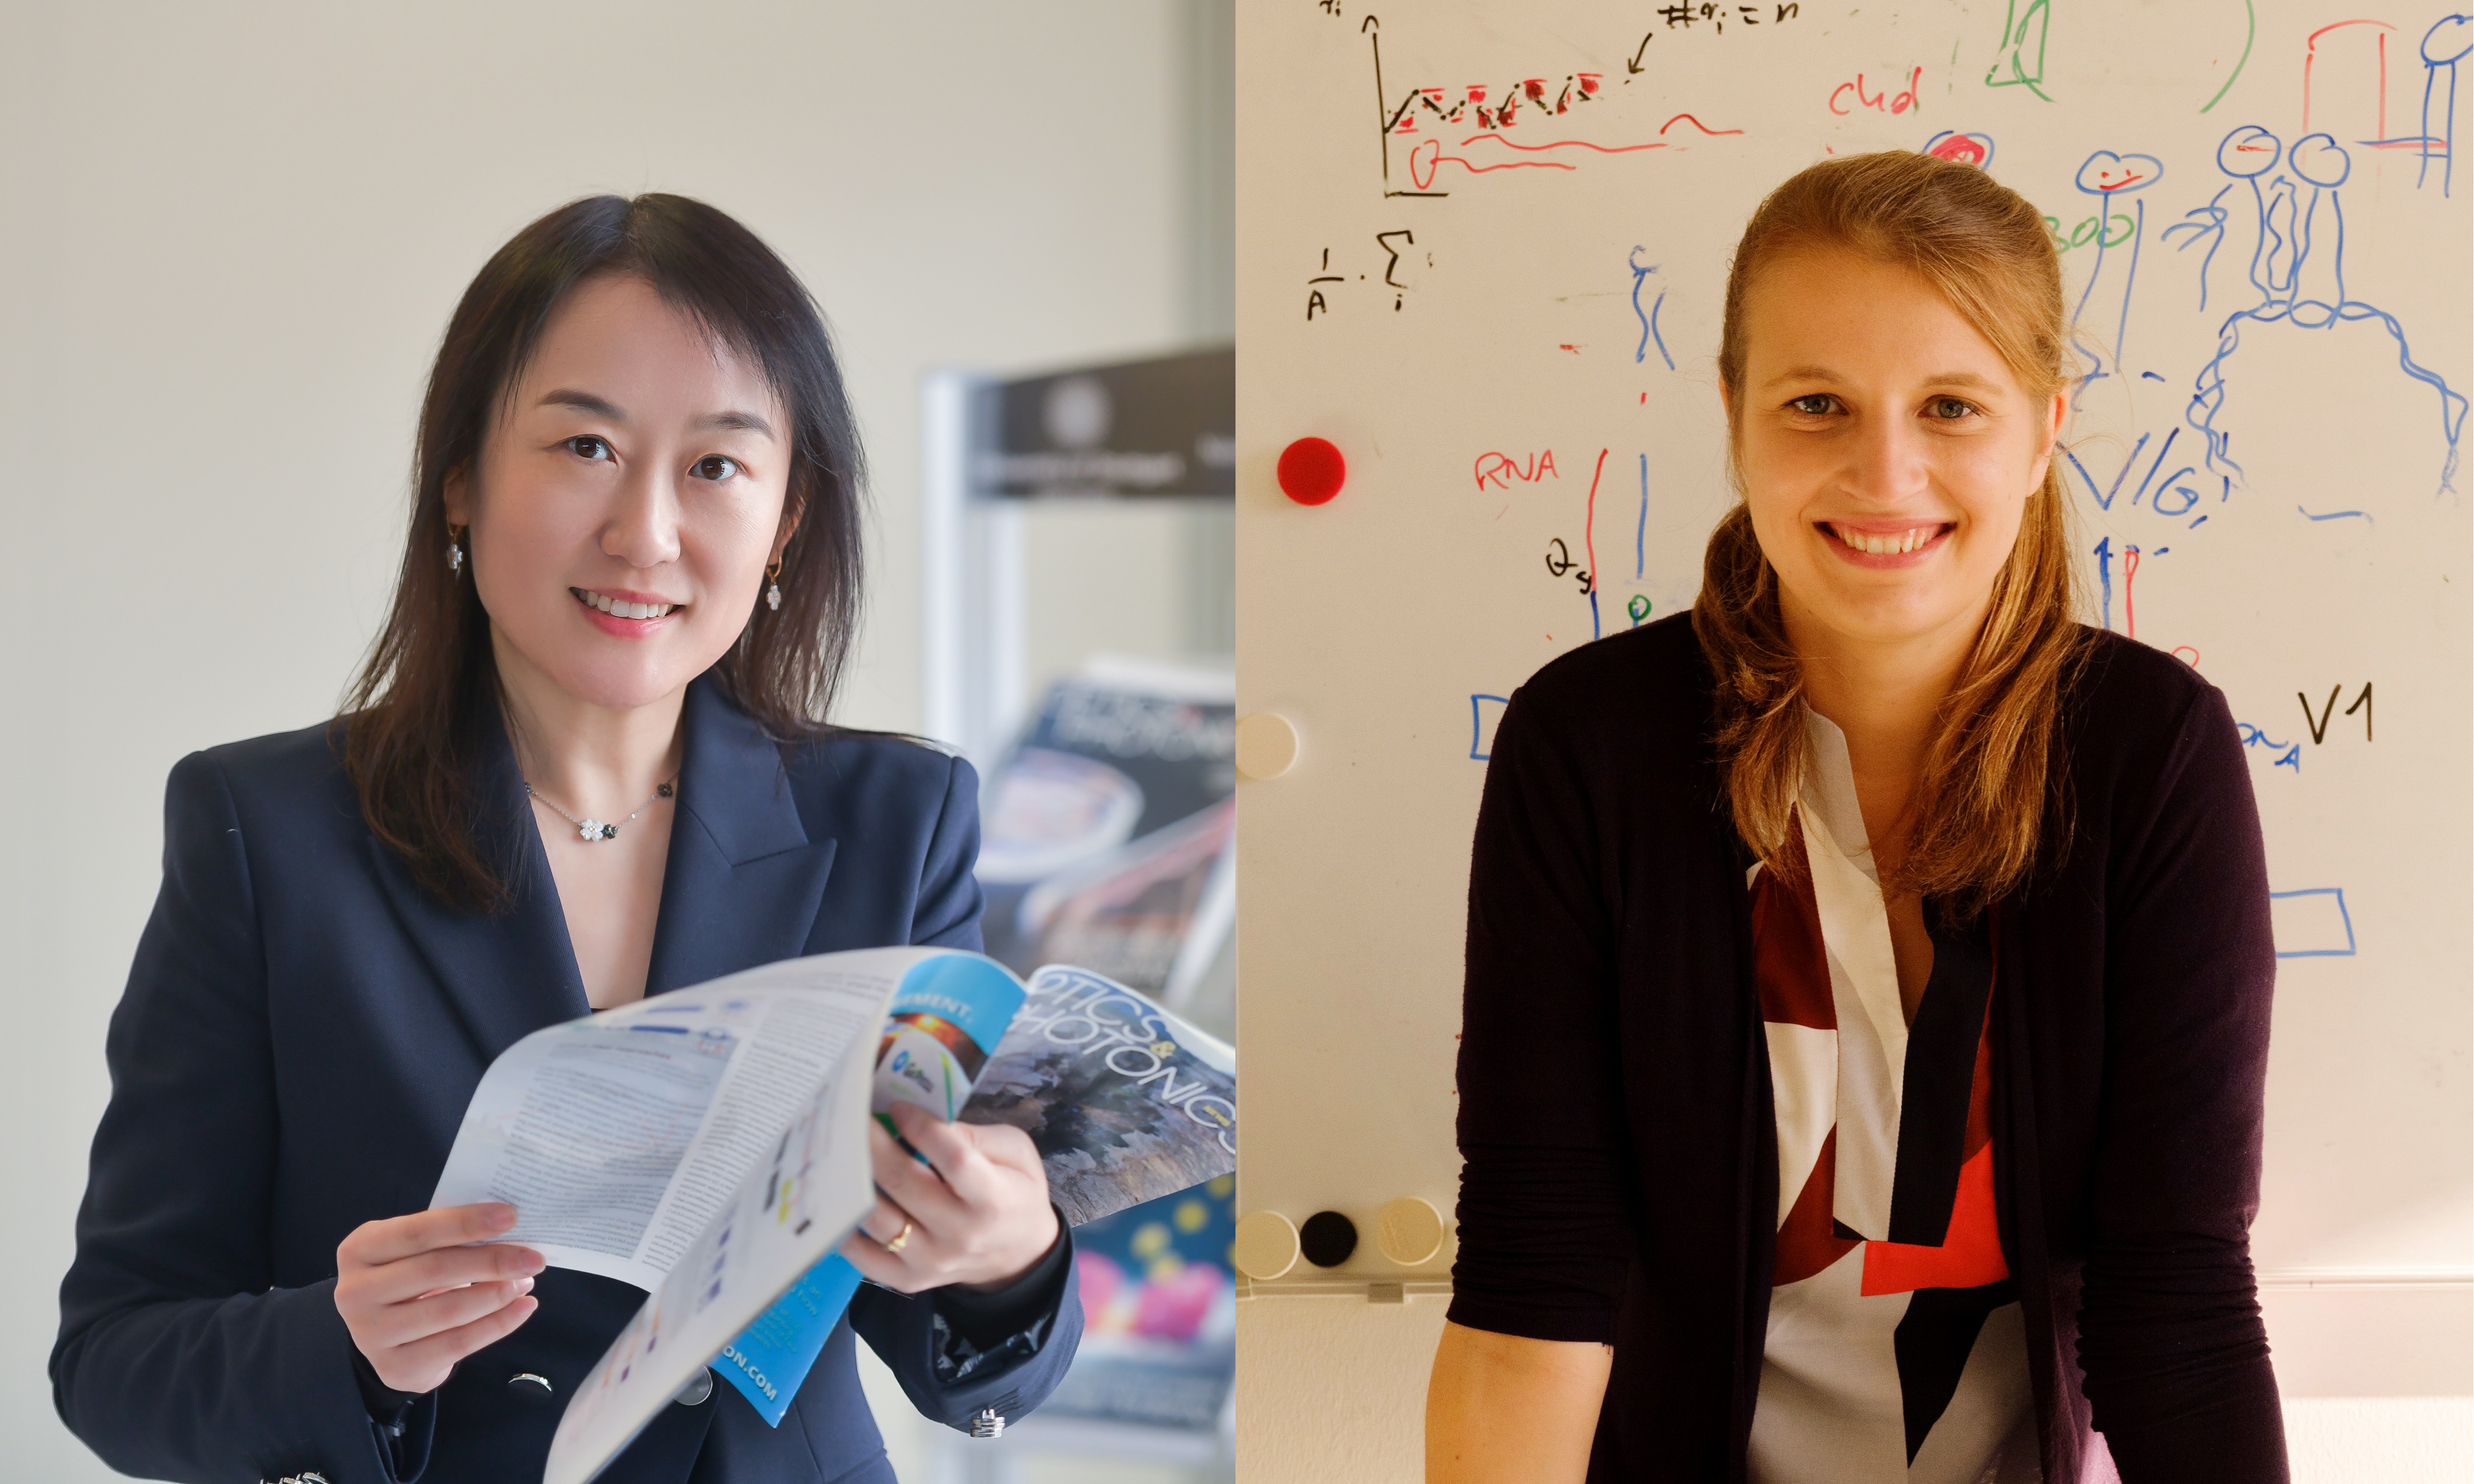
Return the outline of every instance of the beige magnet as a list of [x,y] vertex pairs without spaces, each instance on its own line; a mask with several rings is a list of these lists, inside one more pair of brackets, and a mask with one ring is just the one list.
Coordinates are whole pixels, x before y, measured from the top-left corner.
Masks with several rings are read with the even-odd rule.
[[1262,711],[1249,714],[1237,722],[1235,737],[1235,758],[1238,771],[1244,778],[1255,780],[1277,778],[1295,764],[1300,747],[1297,730],[1289,720],[1275,712]]
[[1441,1252],[1444,1235],[1444,1221],[1435,1207],[1419,1197],[1401,1197],[1387,1204],[1379,1210],[1376,1223],[1376,1246],[1389,1260],[1405,1267],[1419,1266],[1430,1261]]
[[1236,1268],[1249,1279],[1269,1281],[1285,1276],[1298,1260],[1300,1250],[1298,1231],[1289,1219],[1275,1211],[1262,1210],[1250,1213],[1237,1224],[1232,1248],[1232,1260]]

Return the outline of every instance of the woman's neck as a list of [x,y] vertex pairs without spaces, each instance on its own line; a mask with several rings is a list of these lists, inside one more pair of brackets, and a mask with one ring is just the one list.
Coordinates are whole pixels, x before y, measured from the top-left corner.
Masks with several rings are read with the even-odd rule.
[[1781,610],[1789,639],[1802,662],[1805,702],[1844,732],[1860,795],[1866,796],[1867,826],[1879,837],[1891,821],[1873,818],[1879,810],[1901,822],[1934,738],[1941,707],[1960,675],[1980,626],[1982,613],[1973,613],[1928,633],[1877,641],[1831,631],[1787,601]]
[[512,742],[525,779],[545,799],[573,815],[615,821],[643,805],[678,771],[683,749],[680,723],[684,701],[683,689],[643,706],[614,708],[579,700],[494,634],[493,642]]

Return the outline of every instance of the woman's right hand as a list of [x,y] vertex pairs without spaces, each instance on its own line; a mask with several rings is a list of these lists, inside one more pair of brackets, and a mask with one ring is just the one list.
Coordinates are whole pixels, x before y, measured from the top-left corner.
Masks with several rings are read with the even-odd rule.
[[521,1246],[482,1243],[515,1224],[515,1209],[498,1202],[435,1209],[362,1224],[338,1246],[335,1304],[355,1344],[386,1387],[417,1395],[439,1387],[458,1361],[515,1330],[539,1304],[528,1293],[545,1263],[539,1253]]

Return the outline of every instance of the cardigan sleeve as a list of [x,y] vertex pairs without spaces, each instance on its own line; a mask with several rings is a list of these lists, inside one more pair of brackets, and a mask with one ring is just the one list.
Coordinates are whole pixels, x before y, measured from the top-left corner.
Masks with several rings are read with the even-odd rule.
[[2106,916],[2105,1082],[2097,1138],[2078,1347],[2088,1399],[2124,1484],[2260,1483],[2287,1478],[2280,1412],[2246,1241],[2260,1188],[2265,1078],[2275,966],[2263,843],[2243,747],[2221,693],[2206,687],[2190,707],[2154,778],[2144,828],[2115,840]]
[[1535,689],[1523,687],[1500,716],[1487,770],[1470,863],[1462,1037],[1458,1058],[1458,1138],[1463,1156],[1450,1321],[1467,1327],[1534,1339],[1613,1344],[1628,1269],[1622,1093],[1614,1007],[1617,912],[1608,899],[1589,773],[1551,713],[1542,716]]
[[112,1093],[92,1143],[88,1187],[77,1219],[75,1257],[61,1289],[61,1328],[49,1364],[57,1410],[71,1430],[116,1471],[150,1478],[243,1484],[314,1470],[336,1484],[374,1484],[418,1473],[425,1457],[430,1418],[422,1407],[406,1438],[388,1437],[370,1418],[352,1368],[353,1344],[333,1301],[333,1279],[293,1289],[269,1284],[276,1111],[263,959],[242,823],[222,774],[210,758],[194,754],[174,768],[167,790],[164,878],[107,1038]]

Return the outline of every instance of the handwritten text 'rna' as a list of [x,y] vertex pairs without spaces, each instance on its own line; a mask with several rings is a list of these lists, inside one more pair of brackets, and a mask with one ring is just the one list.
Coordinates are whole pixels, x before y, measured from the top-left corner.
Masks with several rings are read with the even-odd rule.
[[1525,464],[1500,452],[1489,452],[1478,457],[1473,467],[1477,487],[1483,491],[1491,483],[1499,489],[1510,489],[1514,481],[1534,482],[1549,476],[1559,477],[1551,450],[1532,452]]

